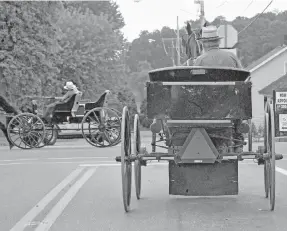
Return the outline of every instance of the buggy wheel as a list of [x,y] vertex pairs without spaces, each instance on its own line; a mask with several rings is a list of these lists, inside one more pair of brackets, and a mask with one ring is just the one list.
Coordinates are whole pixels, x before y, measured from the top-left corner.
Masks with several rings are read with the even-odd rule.
[[265,193],[265,197],[268,198],[269,194],[270,181],[269,179],[270,169],[270,165],[269,161],[265,161],[264,166],[264,179]]
[[274,106],[267,103],[266,109],[267,113],[266,114],[267,126],[266,146],[268,158],[265,162],[267,162],[266,170],[268,177],[267,184],[268,182],[268,191],[270,202],[270,210],[273,211],[275,207],[275,179],[276,175],[275,166],[275,144],[274,115],[272,106]]
[[45,136],[42,142],[41,141],[41,145],[40,143],[37,148],[41,148],[45,146],[47,146],[54,145],[56,142],[58,136],[58,132],[56,127],[54,126],[56,125],[49,125],[45,127]]
[[52,130],[50,133],[51,133],[50,136],[50,140],[48,137],[47,140],[45,140],[46,145],[52,146],[53,145],[56,143],[58,136],[58,130],[57,126],[53,125]]
[[[112,129],[114,133],[117,133],[118,135],[118,140],[114,142],[111,146],[115,146],[119,144],[121,141],[121,135],[120,137],[121,133],[120,126],[116,126],[118,127],[115,127]],[[121,124],[121,113],[117,110],[113,108],[111,108],[109,109],[113,111],[118,115],[119,119],[119,124]]]
[[[133,150],[133,154],[137,156],[140,154],[141,146],[141,140],[139,126],[139,118],[138,114],[136,114],[134,120],[134,141]],[[134,163],[135,179],[136,196],[138,200],[140,199],[141,189],[141,164],[140,159],[136,159]]]
[[[265,197],[268,198],[269,194],[269,190],[270,184],[269,182],[270,162],[269,160],[265,160],[264,163],[264,183],[265,193]],[[265,113],[264,122],[264,153],[269,153],[268,138],[268,130],[269,124],[268,113]]]
[[131,155],[131,138],[130,123],[130,119],[128,109],[127,107],[124,107],[122,116],[121,131],[121,163],[122,185],[122,191],[124,208],[127,213],[130,209],[131,195],[132,173],[132,166],[131,162],[129,158]]
[[42,142],[45,136],[45,126],[42,120],[36,115],[29,113],[22,113],[18,115],[17,115],[11,119],[7,127],[8,136],[10,141],[17,147],[22,149],[26,149],[37,148]]
[[108,147],[116,145],[120,142],[121,138],[121,120],[116,112],[108,108],[95,108],[86,113],[83,119],[81,124],[82,134],[88,143],[96,147]]

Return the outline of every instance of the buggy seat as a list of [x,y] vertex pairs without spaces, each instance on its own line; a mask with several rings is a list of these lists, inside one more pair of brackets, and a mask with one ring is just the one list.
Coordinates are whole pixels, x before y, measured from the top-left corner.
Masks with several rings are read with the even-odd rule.
[[107,89],[100,97],[97,101],[91,102],[86,103],[85,106],[85,111],[87,111],[91,110],[95,108],[102,107],[106,106],[108,102],[107,101],[107,97],[110,93],[109,89],[108,91]]
[[82,95],[82,92],[80,92],[78,93],[73,95],[68,101],[61,104],[56,105],[55,107],[54,114],[58,114],[61,113],[65,114],[69,114],[69,116],[75,117],[75,113],[77,112]]

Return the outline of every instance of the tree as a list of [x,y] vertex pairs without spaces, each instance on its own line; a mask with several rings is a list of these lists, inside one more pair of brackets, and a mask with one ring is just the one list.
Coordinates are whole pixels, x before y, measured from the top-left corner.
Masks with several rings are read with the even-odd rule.
[[[4,95],[13,101],[22,95],[29,95],[34,94],[39,95],[44,94],[49,87],[48,81],[54,82],[54,78],[59,72],[55,63],[58,63],[58,52],[60,48],[57,41],[58,37],[58,31],[54,24],[58,17],[56,9],[61,7],[61,3],[57,2],[6,2],[0,2],[0,24],[1,28],[0,35],[0,70],[2,90],[4,90]],[[51,87],[49,89],[55,89]]]
[[[218,26],[226,22],[234,26],[235,29],[240,33],[238,38],[239,42],[237,46],[239,57],[242,61],[243,66],[247,66],[267,53],[279,45],[283,45],[283,36],[287,28],[287,11],[282,12],[268,12],[263,14],[247,28],[244,28],[249,25],[255,16],[250,18],[240,16],[236,17],[233,21],[229,22],[222,16],[217,16],[211,24]],[[168,47],[172,46],[167,42],[164,48],[162,38],[176,38],[175,30],[167,27],[163,27],[151,32],[143,30],[138,37],[132,41],[130,50],[127,55],[127,61],[129,68],[132,72],[138,72],[137,66],[139,61],[148,61],[153,69],[170,66],[172,65],[172,59],[165,52],[165,47],[168,53]],[[200,20],[190,21],[192,28],[199,28]],[[186,37],[186,32],[184,28],[180,30],[180,37]],[[183,54],[181,58],[181,63],[185,62],[188,58]],[[149,43],[149,39],[155,40],[155,42]]]
[[86,12],[83,14],[77,9],[63,10],[61,19],[57,23],[61,30],[63,35],[61,39],[60,44],[63,48],[60,54],[63,61],[59,68],[61,69],[60,78],[63,80],[71,79],[76,82],[80,89],[84,93],[84,97],[94,99],[106,89],[117,90],[121,84],[123,75],[123,70],[120,66],[119,54],[121,50],[122,45],[118,34],[114,32],[112,27],[105,16],[96,16],[90,12]]
[[108,22],[112,25],[113,30],[119,30],[121,29],[125,26],[124,19],[120,11],[119,12],[119,7],[117,3],[112,1],[68,1],[64,3],[67,8],[71,8],[73,7],[78,9],[80,13],[86,14],[87,9],[90,10],[93,14],[97,16],[106,15],[107,17]]
[[[171,58],[171,50],[172,44],[171,40],[165,40],[171,38],[176,39],[176,31],[168,27],[164,27],[160,30],[156,30],[152,32],[142,31],[137,39],[133,40],[127,53],[127,64],[131,72],[136,72],[140,71],[138,66],[140,62],[146,62],[150,63],[151,69],[161,68],[174,65]],[[187,58],[185,56],[185,52],[181,50],[181,63],[185,62]],[[180,37],[185,36],[185,30],[181,28],[180,33]],[[175,48],[174,51],[176,53]]]
[[147,62],[139,62],[139,72],[134,72],[130,74],[129,81],[129,86],[131,90],[135,96],[135,99],[138,106],[139,106],[146,97],[146,82],[150,81],[149,80],[149,76],[148,73],[151,69],[151,65]]

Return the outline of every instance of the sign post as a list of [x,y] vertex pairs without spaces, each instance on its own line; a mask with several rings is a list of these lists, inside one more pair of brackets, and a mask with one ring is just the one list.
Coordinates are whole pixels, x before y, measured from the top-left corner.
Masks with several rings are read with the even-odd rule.
[[275,137],[287,137],[287,89],[281,89],[279,90],[273,90],[274,113],[275,123]]

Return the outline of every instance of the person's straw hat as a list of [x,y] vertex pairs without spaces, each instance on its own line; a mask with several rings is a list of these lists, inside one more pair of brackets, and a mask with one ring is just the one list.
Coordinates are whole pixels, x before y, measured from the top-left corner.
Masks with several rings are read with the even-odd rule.
[[66,82],[66,86],[65,84],[64,89],[69,90],[71,90],[77,87],[71,82]]
[[222,39],[224,37],[219,37],[217,27],[215,26],[207,26],[202,28],[202,32],[201,37],[200,37],[196,40],[206,41],[210,41]]

